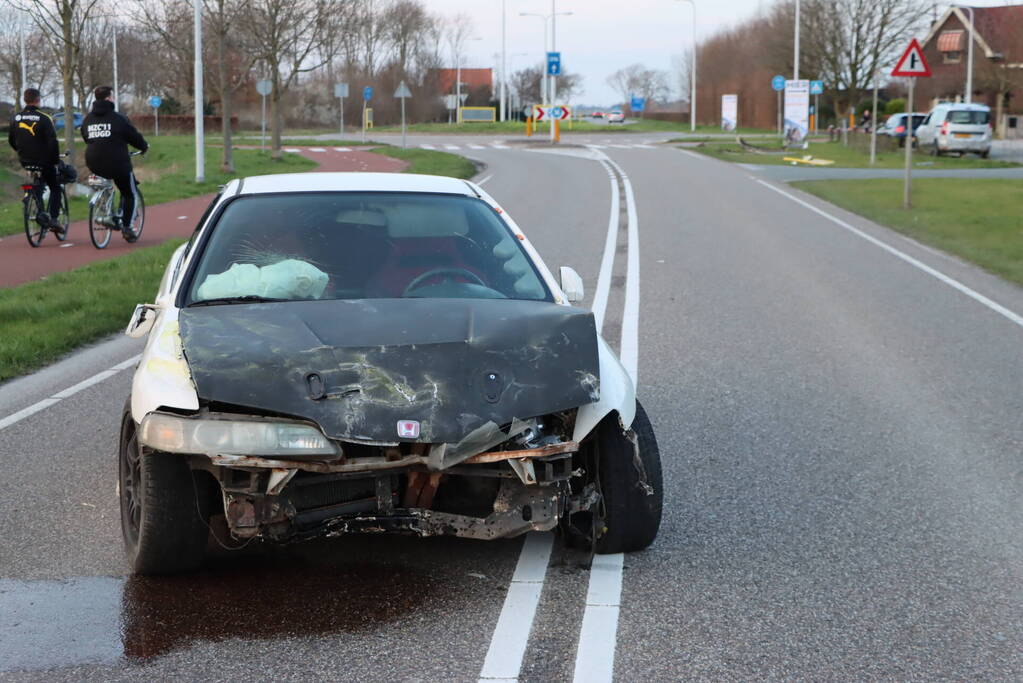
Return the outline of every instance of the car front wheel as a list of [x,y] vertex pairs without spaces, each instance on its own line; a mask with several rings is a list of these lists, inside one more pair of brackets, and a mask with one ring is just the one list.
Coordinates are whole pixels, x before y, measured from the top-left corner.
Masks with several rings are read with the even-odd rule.
[[657,535],[661,520],[663,500],[662,473],[658,444],[650,421],[641,404],[637,400],[635,417],[629,433],[624,433],[615,418],[605,419],[598,435],[598,476],[603,498],[603,531],[596,543],[596,552],[604,554],[642,550],[651,544]]
[[119,491],[122,533],[129,564],[133,572],[139,574],[166,574],[190,571],[199,568],[203,562],[208,535],[210,481],[208,477],[194,474],[183,458],[169,454],[148,452],[140,447],[136,426],[130,412],[126,412],[122,420],[119,454]]

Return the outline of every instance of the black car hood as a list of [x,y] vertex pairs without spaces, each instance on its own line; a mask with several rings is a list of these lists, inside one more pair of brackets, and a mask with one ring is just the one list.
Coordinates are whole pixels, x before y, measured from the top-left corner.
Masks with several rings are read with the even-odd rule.
[[[599,397],[599,366],[594,318],[589,311],[543,302],[499,300],[431,299],[381,299],[373,300],[309,301],[197,307],[181,309],[179,319],[184,352],[200,399],[313,420],[331,438],[384,443],[407,441],[456,444],[486,424],[502,425],[595,402]],[[398,421],[416,420],[422,425],[419,438],[398,438]]]

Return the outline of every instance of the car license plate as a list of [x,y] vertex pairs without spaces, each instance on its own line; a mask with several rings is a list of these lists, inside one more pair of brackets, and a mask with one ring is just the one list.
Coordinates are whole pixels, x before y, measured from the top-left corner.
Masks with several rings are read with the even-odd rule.
[[972,134],[968,133],[955,133],[955,137],[958,138],[968,138],[972,137]]

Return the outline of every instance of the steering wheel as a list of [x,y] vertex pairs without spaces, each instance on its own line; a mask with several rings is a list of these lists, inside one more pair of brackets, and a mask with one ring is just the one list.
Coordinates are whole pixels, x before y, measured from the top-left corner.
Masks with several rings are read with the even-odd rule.
[[438,267],[421,274],[412,280],[403,291],[402,296],[407,296],[413,291],[417,289],[426,281],[433,277],[443,276],[443,282],[451,282],[455,276],[459,276],[481,286],[486,287],[483,281],[475,274],[463,268],[451,267]]

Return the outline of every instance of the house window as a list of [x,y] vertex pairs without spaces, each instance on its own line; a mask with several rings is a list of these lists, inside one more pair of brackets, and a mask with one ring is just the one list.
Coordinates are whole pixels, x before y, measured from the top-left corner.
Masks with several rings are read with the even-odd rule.
[[961,62],[961,51],[951,51],[942,53],[943,59],[943,63],[950,64],[956,64]]

